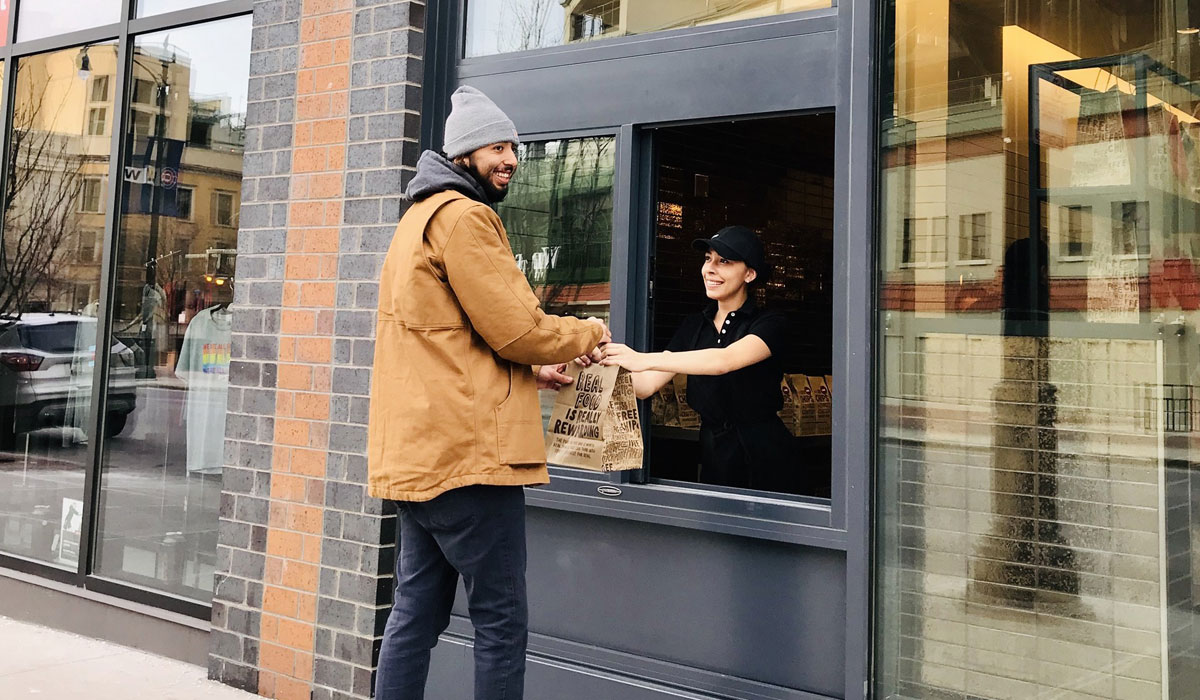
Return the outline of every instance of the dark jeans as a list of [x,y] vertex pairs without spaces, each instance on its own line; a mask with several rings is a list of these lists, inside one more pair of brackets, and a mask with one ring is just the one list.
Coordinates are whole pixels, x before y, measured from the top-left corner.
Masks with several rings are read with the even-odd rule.
[[448,624],[460,573],[463,578],[470,617],[475,629],[475,700],[520,700],[523,694],[528,615],[525,578],[526,562],[525,505],[523,487],[493,486],[468,486],[449,491],[427,502],[397,502],[400,536],[396,567],[395,599],[383,636],[376,682],[376,697],[380,700],[422,700],[430,663],[430,653]]

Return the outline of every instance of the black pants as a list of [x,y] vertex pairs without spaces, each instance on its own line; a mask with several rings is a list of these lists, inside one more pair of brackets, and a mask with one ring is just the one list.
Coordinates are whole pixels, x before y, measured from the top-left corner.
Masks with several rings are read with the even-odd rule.
[[707,484],[783,492],[793,491],[797,468],[792,437],[778,417],[773,420],[749,423],[714,425],[710,422],[702,421],[700,436],[701,468],[699,482]]
[[493,486],[470,486],[451,490],[427,502],[397,503],[400,526],[395,597],[382,642],[376,684],[377,700],[422,700],[432,651],[449,622],[459,575],[463,577],[471,620],[475,629],[475,700],[519,700],[523,697],[527,629],[525,505],[523,487]]

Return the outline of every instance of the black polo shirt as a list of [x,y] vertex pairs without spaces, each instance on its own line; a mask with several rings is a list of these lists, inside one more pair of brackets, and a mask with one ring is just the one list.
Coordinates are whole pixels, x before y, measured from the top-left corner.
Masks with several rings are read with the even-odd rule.
[[718,332],[713,323],[718,306],[713,302],[703,311],[687,316],[665,349],[674,352],[726,347],[747,335],[755,335],[765,342],[772,353],[769,358],[731,373],[713,376],[688,375],[687,402],[710,427],[743,423],[755,423],[773,419],[782,406],[781,380],[783,372],[781,358],[786,340],[786,317],[782,313],[759,308],[749,299],[741,308],[729,314]]

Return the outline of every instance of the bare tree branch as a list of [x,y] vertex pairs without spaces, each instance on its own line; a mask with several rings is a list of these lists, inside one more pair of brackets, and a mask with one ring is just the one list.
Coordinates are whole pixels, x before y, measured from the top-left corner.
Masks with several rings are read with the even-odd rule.
[[[77,240],[76,213],[81,192],[84,155],[79,148],[82,136],[58,129],[68,99],[65,94],[57,105],[46,105],[48,80],[34,80],[28,74],[30,64],[22,62],[17,71],[17,91],[12,122],[12,132],[9,150],[9,170],[3,194],[4,231],[0,239],[0,318],[14,318],[29,307],[31,301],[44,300],[51,305],[71,281],[65,273],[70,242]],[[53,116],[45,114],[46,109],[54,109]]]

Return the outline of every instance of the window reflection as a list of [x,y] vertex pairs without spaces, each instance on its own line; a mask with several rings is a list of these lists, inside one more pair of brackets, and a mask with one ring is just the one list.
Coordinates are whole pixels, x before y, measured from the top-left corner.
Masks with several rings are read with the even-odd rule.
[[[880,328],[879,591],[877,696],[1038,697],[1054,696],[1196,698],[1200,523],[1194,508],[1200,489],[1194,457],[1193,389],[1200,376],[1197,254],[1200,91],[1195,88],[1198,16],[1188,3],[1086,1],[1066,7],[1016,0],[952,1],[938,10],[923,2],[891,2],[893,60],[883,78]],[[922,229],[908,222],[947,219],[961,252],[955,261],[923,254],[940,244],[921,244]]]
[[137,0],[136,7],[136,17],[143,17],[196,7],[212,3],[215,0]]
[[[58,35],[74,31],[116,23],[121,19],[122,0],[89,0],[85,3],[74,0],[21,0],[17,31],[17,41],[24,41]],[[7,11],[0,14],[7,21]]]
[[[91,135],[89,114],[92,109],[112,111],[111,95],[99,94],[79,71],[80,48],[22,58],[17,65],[8,171],[4,186],[4,228],[0,243],[0,550],[73,568],[78,560],[84,473],[92,419],[91,396],[97,341],[96,312],[100,287],[100,256],[97,246],[103,235],[104,221],[100,211],[107,180],[109,142]],[[132,349],[110,337],[113,366],[113,398],[108,407],[107,431],[118,431],[135,405]],[[94,67],[111,73],[115,64],[115,44],[89,46]]]
[[[132,53],[132,82],[124,120],[128,146],[124,156],[120,227],[117,235],[116,288],[112,307],[114,334],[132,350],[132,365],[137,377],[137,407],[123,433],[106,444],[103,461],[97,573],[205,601],[212,595],[232,328],[229,304],[233,296],[238,198],[241,178],[251,18],[244,17],[136,38]],[[117,393],[118,377],[114,370],[108,377],[109,403]]]
[[468,0],[465,56],[472,57],[550,47],[590,40],[757,18],[831,6],[831,0],[733,0],[725,3],[708,0]]
[[[601,318],[608,323],[610,308],[610,275],[615,141],[611,136],[524,143],[518,149],[519,166],[506,198],[497,208],[506,228],[517,262],[548,314]],[[541,392],[543,419],[548,417],[554,401],[553,392]]]

